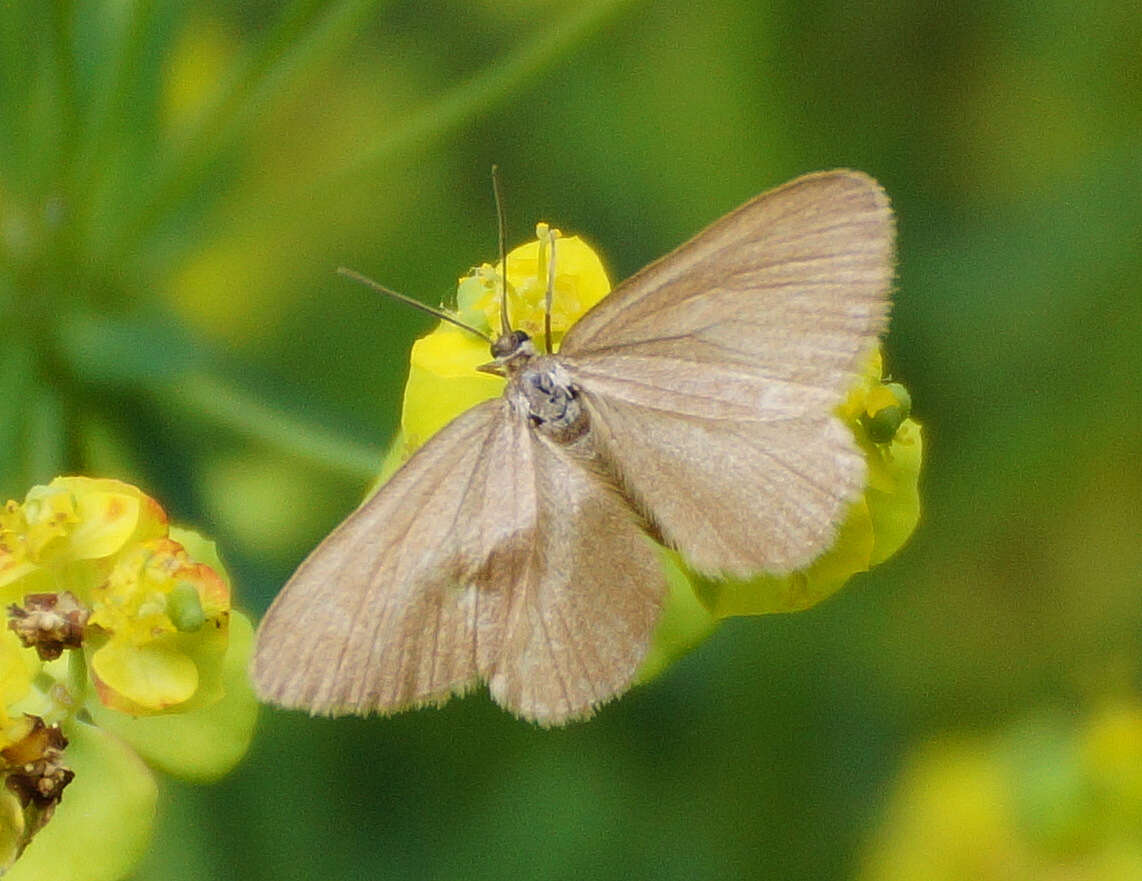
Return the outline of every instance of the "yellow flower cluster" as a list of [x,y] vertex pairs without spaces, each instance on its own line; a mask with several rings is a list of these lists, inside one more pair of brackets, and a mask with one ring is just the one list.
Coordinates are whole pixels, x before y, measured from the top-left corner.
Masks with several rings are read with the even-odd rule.
[[[839,411],[867,456],[869,474],[865,494],[853,504],[832,548],[806,569],[784,576],[764,576],[746,581],[711,581],[689,572],[678,555],[664,548],[661,555],[671,594],[643,672],[643,679],[652,676],[711,632],[718,619],[729,616],[795,611],[811,607],[839,589],[851,576],[887,559],[907,540],[919,518],[918,480],[922,457],[921,427],[909,417],[910,401],[902,385],[883,381],[880,354],[876,352]],[[504,379],[475,371],[490,358],[486,343],[444,321],[437,329],[414,343],[402,411],[401,432],[382,470],[383,479],[443,425],[476,403],[502,393]],[[610,283],[598,255],[578,237],[562,237],[542,222],[537,227],[537,238],[508,254],[506,283],[509,315],[513,325],[526,331],[539,346],[543,346],[545,301],[552,241],[556,244],[551,324],[555,343],[587,310],[610,292]],[[500,331],[500,267],[485,264],[458,281],[458,318],[493,337]]]
[[193,562],[179,543],[167,537],[138,544],[121,554],[106,581],[93,591],[93,611],[88,623],[110,636],[92,655],[92,671],[103,704],[136,715],[183,705],[197,696],[202,703],[200,668],[214,669],[226,647],[229,612],[229,590],[219,574],[206,564]]
[[[253,632],[248,620],[230,610],[230,590],[212,545],[194,533],[170,527],[159,504],[136,488],[115,480],[63,477],[29,491],[23,502],[9,501],[0,511],[0,598],[10,618],[0,637],[0,871],[12,866],[11,877],[71,877],[77,860],[116,866],[132,865],[149,837],[157,791],[147,763],[188,779],[209,779],[224,773],[241,757],[251,737],[257,708],[244,676]],[[37,844],[24,853],[34,835]]]
[[60,584],[59,579],[75,576],[78,583],[91,570],[75,571],[76,564],[108,557],[128,542],[160,536],[165,529],[166,521],[158,505],[135,488],[112,480],[77,478],[58,478],[49,485],[32,487],[22,504],[9,499],[0,515],[0,591],[10,594],[18,589],[30,594],[70,588],[71,584]]
[[9,501],[0,515],[0,601],[12,608],[12,625],[27,647],[36,648],[44,660],[58,656],[61,628],[81,629],[77,642],[89,659],[97,692],[103,704],[137,716],[185,705],[200,692],[201,669],[215,669],[226,648],[230,591],[221,576],[209,566],[191,561],[180,543],[171,538],[166,516],[156,502],[134,487],[118,481],[63,476],[31,490],[22,504]]

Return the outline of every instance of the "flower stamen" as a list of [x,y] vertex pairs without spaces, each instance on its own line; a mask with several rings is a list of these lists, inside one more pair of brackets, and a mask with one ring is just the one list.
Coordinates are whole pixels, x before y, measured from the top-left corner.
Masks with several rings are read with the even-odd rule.
[[25,648],[35,648],[40,659],[47,661],[58,659],[64,650],[81,647],[90,610],[81,604],[72,593],[66,592],[33,594],[25,596],[23,606],[16,604],[9,605],[9,629],[14,632]]

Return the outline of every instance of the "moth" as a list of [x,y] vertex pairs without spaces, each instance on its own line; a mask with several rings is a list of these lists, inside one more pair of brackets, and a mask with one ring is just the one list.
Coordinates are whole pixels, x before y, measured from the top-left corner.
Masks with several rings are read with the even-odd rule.
[[557,353],[542,353],[528,335],[505,322],[485,368],[506,378],[502,397],[473,406],[437,433],[303,561],[261,622],[251,671],[257,690],[268,702],[317,714],[383,714],[436,703],[485,681],[494,700],[519,717],[547,726],[585,717],[629,687],[649,645],[667,588],[655,541],[679,550],[690,566],[708,576],[737,578],[799,570],[828,548],[849,504],[864,487],[865,461],[850,431],[834,413],[886,326],[894,264],[894,220],[887,196],[873,179],[859,171],[837,170],[803,176],[748,202],[616,288],[568,330]]

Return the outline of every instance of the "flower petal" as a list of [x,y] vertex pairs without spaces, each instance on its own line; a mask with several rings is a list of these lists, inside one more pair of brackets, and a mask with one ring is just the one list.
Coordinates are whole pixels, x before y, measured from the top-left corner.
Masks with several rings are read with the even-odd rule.
[[[73,559],[92,559],[114,553],[129,541],[141,542],[165,536],[168,528],[167,516],[158,502],[134,486],[115,479],[76,476],[55,478],[49,487],[65,489],[75,497],[80,522],[69,538]],[[131,530],[123,532],[129,524]]]
[[111,555],[123,547],[136,531],[142,506],[139,499],[125,493],[103,492],[85,492],[77,496],[76,505],[80,521],[69,537],[73,559],[95,559]]
[[920,515],[919,477],[922,465],[923,447],[921,427],[910,418],[902,424],[887,456],[878,450],[869,454],[869,482],[865,495],[872,520],[875,542],[869,564],[875,566],[892,556],[908,539],[916,528]]
[[[4,629],[0,636],[0,712],[25,696],[30,686],[33,677],[38,671],[40,665],[34,652],[25,650],[16,635],[10,629]],[[7,745],[2,743],[3,737],[0,733],[0,747]]]
[[763,576],[743,581],[716,581],[692,575],[699,596],[712,614],[719,618],[737,615],[753,615],[799,611],[812,607],[840,589],[853,574],[867,570],[874,543],[873,526],[868,507],[862,499],[850,507],[850,511],[838,532],[836,540],[827,552],[806,569],[783,576]]
[[111,640],[94,653],[91,660],[92,669],[101,698],[106,705],[128,713],[149,712],[163,709],[185,702],[193,696],[198,687],[199,677],[197,666],[186,654],[160,640],[139,647],[118,640]]
[[456,416],[481,401],[495,397],[503,391],[504,378],[476,371],[476,367],[492,360],[487,344],[472,335],[455,328],[443,326],[415,342],[412,350],[409,376],[405,391],[402,418],[406,457]]
[[253,642],[253,626],[245,616],[235,612],[230,616],[230,641],[221,675],[226,694],[218,702],[182,713],[133,718],[100,705],[97,701],[89,701],[88,708],[97,723],[122,737],[153,767],[180,778],[198,782],[207,782],[225,775],[244,755],[252,738],[259,708],[246,673]]

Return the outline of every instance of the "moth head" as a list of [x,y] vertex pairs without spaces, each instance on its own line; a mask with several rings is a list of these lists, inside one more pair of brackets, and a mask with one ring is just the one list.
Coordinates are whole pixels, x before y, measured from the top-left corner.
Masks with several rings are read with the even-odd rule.
[[521,329],[515,329],[500,335],[491,345],[490,350],[494,361],[478,366],[479,371],[502,376],[516,372],[538,353],[529,335]]

